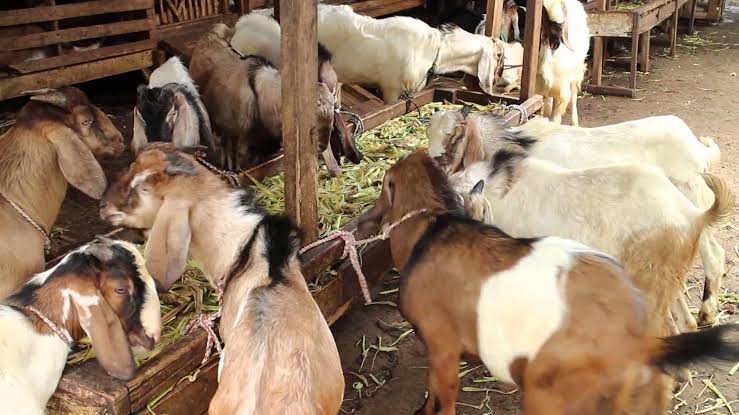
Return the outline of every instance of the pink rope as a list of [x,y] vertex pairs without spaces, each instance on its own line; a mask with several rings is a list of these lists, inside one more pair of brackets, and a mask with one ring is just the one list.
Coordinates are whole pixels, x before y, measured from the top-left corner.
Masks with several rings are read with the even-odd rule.
[[207,338],[207,342],[204,356],[202,360],[201,365],[205,364],[211,355],[213,345],[219,354],[221,354],[223,350],[220,340],[214,329],[215,325],[215,320],[221,317],[220,306],[220,293],[219,295],[219,311],[210,314],[202,313],[195,316],[186,326],[184,332],[186,334],[192,331],[196,326],[201,328],[206,332]]
[[301,255],[307,251],[332,240],[337,239],[342,239],[344,243],[344,247],[341,259],[346,258],[348,256],[357,276],[360,287],[366,304],[370,304],[372,301],[366,278],[361,268],[357,247],[366,245],[375,241],[388,239],[392,230],[399,225],[409,219],[427,211],[426,209],[420,209],[411,212],[405,215],[399,220],[391,224],[387,224],[383,225],[381,233],[365,239],[357,240],[352,232],[342,230],[338,230],[330,233],[325,237],[303,247],[299,252]]
[[70,346],[74,344],[74,340],[66,329],[59,327],[35,308],[31,306],[25,306],[24,309],[28,311],[38,318],[48,326],[59,338]]

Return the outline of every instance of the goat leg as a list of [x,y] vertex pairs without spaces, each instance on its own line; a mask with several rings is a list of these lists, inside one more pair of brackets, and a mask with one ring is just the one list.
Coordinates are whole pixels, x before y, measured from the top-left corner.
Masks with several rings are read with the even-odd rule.
[[725,253],[722,248],[715,239],[714,232],[712,228],[704,228],[700,236],[698,247],[701,258],[704,268],[705,279],[702,302],[698,318],[698,326],[710,326],[716,323],[716,318],[719,304],[718,297],[722,284],[722,280],[725,273]]
[[428,396],[423,407],[416,412],[417,415],[454,415],[459,383],[458,369],[462,348],[461,344],[454,340],[457,336],[440,333],[436,333],[433,340],[427,341],[427,346],[430,365],[428,383]]

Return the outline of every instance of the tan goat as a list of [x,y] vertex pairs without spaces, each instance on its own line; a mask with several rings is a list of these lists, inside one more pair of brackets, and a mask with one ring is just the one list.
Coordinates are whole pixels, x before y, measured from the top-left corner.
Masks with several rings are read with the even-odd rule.
[[574,241],[554,237],[515,239],[498,229],[464,217],[460,200],[441,169],[424,153],[419,152],[399,161],[386,173],[382,192],[375,207],[363,217],[362,222],[393,223],[413,211],[426,208],[426,214],[409,219],[395,228],[390,237],[390,248],[395,265],[401,271],[400,311],[411,323],[426,346],[429,360],[428,396],[424,406],[415,414],[454,415],[459,381],[459,358],[464,353],[479,357],[497,379],[517,384],[523,391],[523,415],[656,415],[667,410],[666,387],[670,382],[660,369],[688,364],[705,358],[736,359],[739,355],[739,346],[727,338],[739,332],[728,326],[661,339],[648,336],[648,322],[644,300],[618,262],[606,255]]
[[[73,87],[66,87],[33,96],[18,114],[15,125],[0,138],[0,227],[4,235],[0,242],[0,299],[5,298],[35,273],[44,271],[44,243],[57,217],[69,183],[91,197],[97,199],[101,198],[106,186],[105,174],[94,156],[103,157],[120,155],[124,148],[122,136],[106,115],[91,103],[83,92]],[[45,236],[40,232],[13,207],[9,201],[13,202],[44,230]]]
[[170,143],[154,143],[145,148],[121,178],[108,189],[101,204],[101,217],[115,225],[152,230],[145,251],[147,267],[162,289],[167,290],[182,274],[189,251],[200,264],[211,285],[224,289],[220,330],[225,346],[220,363],[219,387],[209,409],[209,414],[295,414],[336,415],[342,402],[344,383],[338,352],[327,324],[308,290],[297,255],[299,230],[285,217],[264,214],[243,191],[231,189],[215,175]]

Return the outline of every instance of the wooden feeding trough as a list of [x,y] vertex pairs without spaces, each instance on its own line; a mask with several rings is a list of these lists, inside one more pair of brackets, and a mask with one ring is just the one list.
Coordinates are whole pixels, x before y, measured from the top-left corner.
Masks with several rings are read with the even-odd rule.
[[[153,0],[106,0],[86,1],[64,0],[47,0],[46,5],[29,8],[16,8],[0,11],[0,83],[0,100],[17,96],[26,91],[72,84],[144,68],[151,66],[154,41],[150,39],[150,32],[156,25],[153,12]],[[103,38],[100,48],[88,50],[74,50],[74,44]]]
[[[207,339],[204,331],[196,330],[180,339],[143,364],[131,380],[124,382],[108,377],[94,360],[66,368],[56,392],[48,404],[48,414],[143,414],[196,415],[206,413],[211,398],[216,390],[217,357],[213,356],[202,365]],[[304,229],[306,244],[315,240],[318,233],[317,195],[317,162],[310,132],[316,121],[314,112],[299,110],[315,104],[316,89],[316,3],[297,0],[281,0],[281,20],[283,24],[282,53],[293,58],[283,60],[282,75],[283,88],[282,103],[284,155],[277,160],[260,167],[260,171],[251,173],[262,176],[284,168],[285,174],[285,202],[287,214]],[[303,275],[312,283],[331,265],[337,270],[337,277],[318,287],[312,294],[330,325],[344,314],[360,295],[355,272],[348,261],[341,262],[343,242],[335,240],[312,249],[303,255]],[[361,118],[367,130],[413,110],[405,101],[385,105],[368,91],[355,86],[347,86],[345,90],[353,98],[352,111]],[[494,98],[479,92],[459,89],[430,87],[414,94],[412,100],[419,107],[434,101],[488,103]],[[370,286],[377,282],[382,274],[391,267],[391,258],[386,241],[378,241],[365,247],[361,253],[364,272]],[[527,96],[533,89],[536,65],[529,56],[524,72],[530,87],[518,98],[505,98],[506,102],[518,103],[526,114],[533,114],[541,108],[541,96]],[[525,121],[520,109],[512,109],[502,116],[505,123],[515,125]],[[533,22],[525,35],[527,39],[539,40],[538,25]],[[529,0],[533,16],[541,16],[541,0]],[[356,233],[357,238],[365,237],[375,230],[368,229]],[[342,230],[355,231],[357,222],[349,222]]]
[[[637,68],[644,72],[649,71],[650,29],[671,18],[671,31],[670,36],[671,56],[675,55],[679,11],[689,0],[651,0],[638,6],[630,7],[628,3],[619,3],[613,2],[607,5],[606,0],[598,0],[597,7],[588,11],[588,22],[591,33],[595,38],[594,43],[591,76],[590,84],[585,88],[589,92],[599,94],[609,94],[635,97]],[[604,62],[605,40],[608,38],[632,38],[632,44],[630,63],[630,74],[628,87],[602,85],[602,73]]]

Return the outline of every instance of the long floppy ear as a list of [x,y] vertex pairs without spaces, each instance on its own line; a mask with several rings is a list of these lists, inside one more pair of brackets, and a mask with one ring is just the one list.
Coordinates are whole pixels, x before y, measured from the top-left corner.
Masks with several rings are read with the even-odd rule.
[[462,161],[463,168],[466,168],[470,166],[475,162],[483,160],[485,156],[481,133],[472,125],[468,124],[466,136],[466,145],[464,148],[463,160]]
[[133,113],[133,137],[131,143],[131,147],[134,153],[135,154],[139,152],[148,142],[141,115],[137,108],[135,106]]
[[569,49],[574,52],[575,50],[571,44],[569,38],[569,25],[570,21],[567,15],[567,9],[564,1],[561,5],[562,9],[562,13],[564,18],[564,22],[562,24],[562,43]]
[[449,139],[445,150],[447,164],[444,168],[447,173],[453,173],[462,169],[464,165],[464,159],[467,149],[469,138],[469,126],[468,122],[463,120],[457,123],[455,127],[454,135]]
[[353,136],[349,131],[347,126],[340,114],[335,111],[334,118],[334,132],[339,136],[341,148],[343,154],[351,163],[356,164],[360,163],[363,158],[363,154],[357,149]]
[[108,374],[118,379],[127,380],[133,377],[136,367],[132,350],[129,346],[126,334],[124,332],[120,321],[99,290],[94,298],[98,301],[85,302],[92,297],[82,296],[78,299],[72,299],[79,317],[81,326],[92,342],[98,361]]
[[107,186],[107,183],[104,172],[87,145],[80,140],[74,131],[66,127],[61,127],[53,130],[47,135],[47,139],[53,144],[57,152],[57,157],[59,166],[64,176],[70,184],[92,198],[100,200]]
[[173,100],[177,115],[174,124],[172,140],[176,147],[183,147],[196,145],[200,142],[195,142],[189,139],[196,137],[199,127],[198,120],[193,111],[190,107],[186,97],[183,93],[178,91],[174,93]]
[[498,68],[499,60],[495,57],[496,45],[494,40],[488,38],[483,42],[480,60],[478,64],[478,69],[477,74],[480,88],[486,93],[490,94],[494,94],[494,86],[496,82],[496,76],[501,68]]
[[184,272],[190,247],[191,231],[189,220],[189,205],[180,201],[165,201],[159,210],[145,247],[144,255],[147,269],[157,283],[157,289],[161,292],[167,292],[171,286]]

